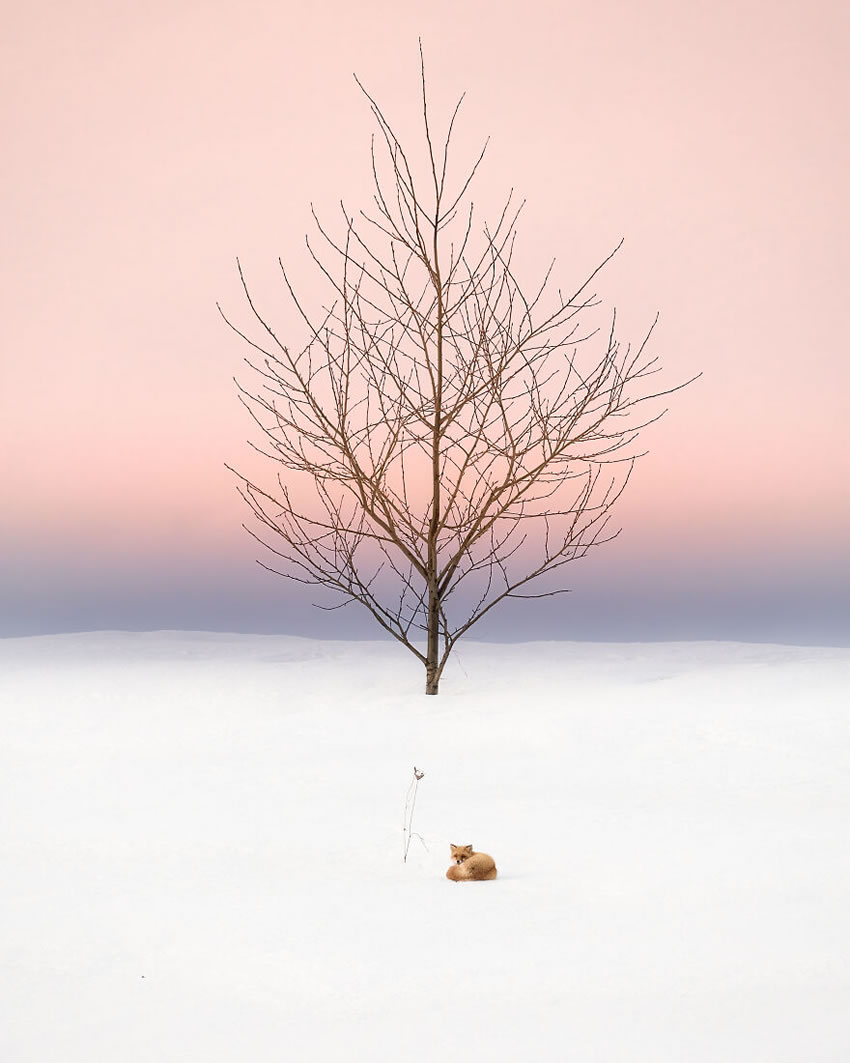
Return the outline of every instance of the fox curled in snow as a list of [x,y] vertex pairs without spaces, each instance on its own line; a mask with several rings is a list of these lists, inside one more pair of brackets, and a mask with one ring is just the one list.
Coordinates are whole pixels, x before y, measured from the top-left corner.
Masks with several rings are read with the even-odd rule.
[[450,843],[451,864],[446,873],[446,877],[453,881],[476,881],[491,880],[497,878],[497,870],[493,859],[489,854],[473,851],[472,845],[458,846]]

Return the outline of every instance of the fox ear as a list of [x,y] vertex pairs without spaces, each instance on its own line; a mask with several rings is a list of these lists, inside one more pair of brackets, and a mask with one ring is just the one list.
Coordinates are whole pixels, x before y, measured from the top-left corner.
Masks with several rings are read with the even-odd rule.
[[473,851],[473,846],[470,842],[470,844],[464,847],[466,851],[467,849],[471,854]]

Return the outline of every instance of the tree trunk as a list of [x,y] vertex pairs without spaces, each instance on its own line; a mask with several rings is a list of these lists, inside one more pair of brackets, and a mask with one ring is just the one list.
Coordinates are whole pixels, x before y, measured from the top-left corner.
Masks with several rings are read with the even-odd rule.
[[439,605],[437,589],[435,585],[437,579],[433,575],[429,585],[427,627],[426,674],[426,685],[425,694],[430,695],[435,695],[439,693],[439,672],[438,668],[439,658]]

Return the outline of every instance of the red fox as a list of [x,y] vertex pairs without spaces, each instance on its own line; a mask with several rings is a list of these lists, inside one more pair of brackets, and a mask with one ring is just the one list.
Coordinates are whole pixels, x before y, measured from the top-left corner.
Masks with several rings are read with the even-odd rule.
[[472,845],[458,846],[450,844],[451,862],[445,876],[452,881],[474,881],[491,880],[497,878],[497,871],[493,858],[486,853],[474,852]]

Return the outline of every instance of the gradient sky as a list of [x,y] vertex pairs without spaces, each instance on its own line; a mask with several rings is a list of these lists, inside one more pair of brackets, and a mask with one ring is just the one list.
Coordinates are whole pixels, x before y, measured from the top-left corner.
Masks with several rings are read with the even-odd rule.
[[734,638],[850,644],[850,371],[846,323],[850,274],[848,4],[821,0],[564,4],[477,2],[318,4],[152,1],[142,5],[56,0],[7,9],[2,42],[4,227],[0,364],[0,635],[105,628],[197,628],[325,634],[377,634],[355,610],[329,615],[309,608],[304,592],[259,570],[226,461],[240,463],[251,428],[231,385],[244,352],[217,315],[215,301],[241,313],[234,260],[239,254],[264,307],[284,305],[274,276],[279,253],[311,292],[303,245],[311,201],[329,213],[341,197],[358,206],[368,197],[371,117],[351,78],[354,70],[384,105],[403,140],[418,135],[416,36],[423,36],[435,121],[464,89],[468,94],[457,143],[461,157],[493,138],[474,198],[487,211],[512,186],[528,201],[520,229],[522,264],[532,279],[554,254],[563,286],[585,275],[623,236],[626,243],[597,288],[618,311],[622,337],[636,337],[661,310],[655,348],[673,381],[705,373],[645,435],[649,449],[616,513],[624,534],[573,569],[573,594],[539,604],[502,606],[477,633],[485,637]]

